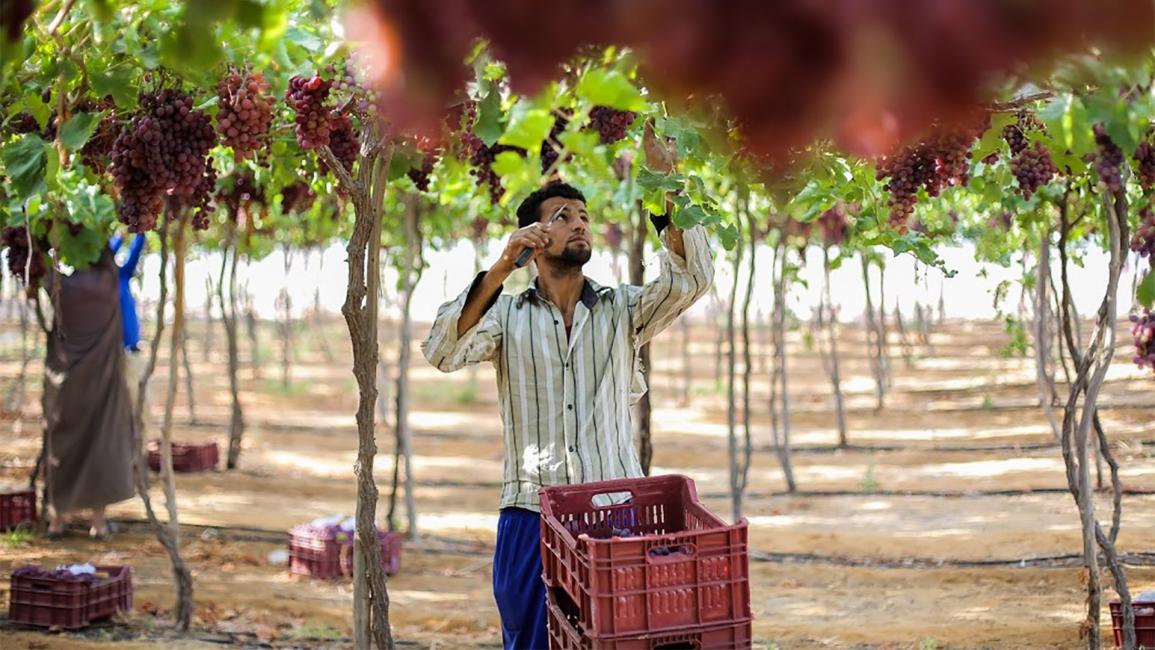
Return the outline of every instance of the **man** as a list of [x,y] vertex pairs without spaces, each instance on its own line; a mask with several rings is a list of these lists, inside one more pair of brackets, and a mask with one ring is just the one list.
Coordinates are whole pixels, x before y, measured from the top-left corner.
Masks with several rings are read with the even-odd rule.
[[[712,254],[704,231],[699,225],[683,232],[663,217],[654,220],[665,248],[660,276],[645,286],[602,287],[584,276],[581,269],[591,256],[591,226],[583,195],[570,185],[554,184],[531,194],[518,208],[518,230],[511,236],[500,259],[455,300],[442,305],[423,349],[428,361],[445,373],[488,360],[496,367],[505,445],[504,479],[493,569],[494,594],[501,617],[505,649],[548,648],[545,590],[541,578],[539,488],[547,485],[591,482],[643,475],[632,438],[630,404],[638,349],[672,322],[710,289],[713,278]],[[515,259],[528,247],[539,274],[527,290],[517,295],[501,294],[502,282],[515,271]]]
[[[140,340],[140,324],[136,306],[136,302],[129,283],[134,276],[146,242],[146,236],[141,232],[135,236],[124,263],[118,266],[119,301],[121,312],[123,346],[126,354],[126,377],[128,384],[131,407],[135,409],[138,395],[139,379],[143,371],[145,360],[139,346]],[[123,238],[117,233],[108,244],[114,256],[123,245]]]

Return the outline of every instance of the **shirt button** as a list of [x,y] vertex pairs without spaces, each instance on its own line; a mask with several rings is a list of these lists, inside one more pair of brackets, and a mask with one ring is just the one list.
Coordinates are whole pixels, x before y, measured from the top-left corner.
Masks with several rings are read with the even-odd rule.
[[567,405],[567,409],[572,411],[573,409],[573,405],[571,404],[572,405]]
[[560,322],[559,321],[555,319],[553,322],[554,325],[556,325]]
[[574,451],[575,453],[575,447],[573,446],[569,446],[569,452],[573,453]]

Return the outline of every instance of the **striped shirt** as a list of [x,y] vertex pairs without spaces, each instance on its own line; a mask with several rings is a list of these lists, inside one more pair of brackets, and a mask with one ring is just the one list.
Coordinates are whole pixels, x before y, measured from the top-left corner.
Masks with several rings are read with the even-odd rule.
[[637,354],[640,347],[665,328],[709,290],[713,279],[713,260],[706,234],[700,225],[683,232],[685,259],[669,250],[668,228],[660,234],[664,246],[659,277],[643,286],[602,287],[587,278],[574,314],[571,333],[567,336],[562,311],[537,292],[536,279],[525,292],[515,295],[498,293],[477,325],[458,338],[458,320],[470,293],[482,277],[454,300],[441,306],[423,350],[427,359],[442,372],[451,372],[472,364],[491,361],[496,371],[505,447],[503,486],[500,507],[519,507],[539,512],[538,490],[543,486],[639,477],[643,474],[633,442],[630,407],[646,391]]

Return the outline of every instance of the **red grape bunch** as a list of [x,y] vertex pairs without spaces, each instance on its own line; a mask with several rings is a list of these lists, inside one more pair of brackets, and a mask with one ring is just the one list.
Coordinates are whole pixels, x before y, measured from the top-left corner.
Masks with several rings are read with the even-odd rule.
[[492,170],[492,165],[498,154],[508,151],[512,151],[524,157],[527,151],[519,147],[497,144],[490,146],[481,143],[480,147],[476,150],[470,158],[470,163],[474,168],[470,172],[475,178],[478,187],[488,187],[492,202],[496,205],[504,195],[504,188],[501,183],[500,177]]
[[1141,210],[1139,214],[1141,221],[1138,227],[1132,237],[1131,244],[1131,250],[1139,254],[1140,256],[1155,259],[1155,211],[1152,210],[1152,206],[1149,204]]
[[1095,141],[1100,149],[1094,160],[1095,168],[1101,180],[1107,187],[1110,192],[1115,193],[1121,191],[1123,187],[1122,168],[1125,161],[1125,157],[1122,151],[1112,140],[1103,125],[1096,125],[1094,129]]
[[1144,190],[1150,190],[1155,187],[1155,145],[1148,140],[1145,140],[1138,145],[1133,157],[1137,164],[1137,175],[1141,185]]
[[1028,111],[1024,110],[1017,113],[1016,122],[1003,126],[1002,135],[1013,155],[1019,154],[1029,146],[1028,134],[1033,131],[1042,129],[1042,125],[1034,115]]
[[889,221],[892,227],[903,231],[918,199],[918,191],[923,188],[930,197],[936,197],[947,187],[966,185],[969,180],[971,150],[976,140],[989,125],[989,114],[980,114],[964,127],[936,131],[919,143],[902,148],[896,155],[883,158],[879,161],[876,176],[878,180],[887,180],[884,187],[890,194],[888,205],[890,209]]
[[85,167],[97,173],[101,173],[108,166],[112,149],[116,139],[123,125],[116,113],[112,112],[103,118],[92,135],[81,149],[82,162]]
[[326,106],[332,84],[318,75],[308,78],[297,75],[291,78],[285,97],[287,102],[295,112],[296,136],[299,146],[307,150],[315,150],[330,143],[330,136],[332,128],[330,108]]
[[1141,313],[1129,316],[1132,323],[1131,332],[1133,336],[1136,349],[1136,353],[1132,360],[1141,368],[1150,368],[1155,372],[1155,313],[1148,309],[1144,309]]
[[841,245],[846,239],[850,226],[846,211],[840,206],[835,206],[824,212],[817,220],[817,225],[823,241],[826,246]]
[[184,203],[186,207],[193,209],[192,225],[195,230],[207,230],[210,224],[209,215],[215,208],[212,199],[216,186],[217,174],[212,165],[211,159],[206,158],[204,164],[204,171],[193,192]]
[[629,111],[623,111],[604,106],[596,106],[591,109],[589,116],[589,128],[598,132],[601,144],[611,144],[625,138],[629,128],[636,119],[637,114]]
[[604,227],[603,235],[607,244],[612,252],[616,255],[621,251],[625,233],[621,226],[615,222],[611,222]]
[[0,234],[0,248],[7,249],[7,265],[10,275],[21,281],[27,280],[26,292],[30,296],[34,295],[40,280],[46,272],[42,251],[46,246],[46,242],[29,239],[28,232],[24,226],[4,227]]
[[1025,198],[1030,198],[1041,186],[1048,184],[1058,171],[1046,146],[1040,141],[1035,141],[1033,147],[1026,148],[1012,158],[1010,165],[1013,174],[1017,181],[1020,194]]
[[[555,119],[554,124],[546,140],[543,140],[540,149],[540,154],[541,170],[543,174],[547,173],[557,160],[560,155],[559,147],[562,146],[557,138],[567,129],[569,122],[569,115],[558,115]],[[567,155],[567,161],[573,156]]]
[[[353,173],[353,166],[357,158],[360,148],[360,143],[352,121],[348,114],[334,111],[329,118],[331,126],[329,138],[329,147],[337,160],[350,175]],[[329,171],[329,166],[321,159],[319,166],[322,172]]]
[[361,116],[371,116],[375,114],[378,100],[378,93],[366,87],[360,80],[365,76],[355,67],[351,61],[347,61],[339,70],[336,66],[330,66],[329,71],[330,75],[334,80],[332,86],[333,91],[341,94],[343,98],[352,98],[352,103],[349,107]]
[[266,145],[274,111],[273,98],[267,94],[268,84],[261,73],[253,73],[232,68],[218,84],[217,91],[219,106],[217,117],[217,127],[222,143],[233,149],[235,160],[239,161],[251,158]]
[[180,207],[205,208],[211,193],[208,177],[213,173],[207,154],[216,142],[216,135],[208,115],[194,108],[190,97],[182,91],[168,89],[153,93],[146,93],[141,96],[141,108],[113,143],[111,171],[121,199],[117,216],[134,232],[152,229],[163,206],[164,195],[169,195]]
[[422,160],[419,167],[413,167],[407,171],[407,176],[414,184],[419,191],[428,193],[430,185],[430,178],[437,160],[437,153],[431,150],[423,152]]
[[297,180],[281,189],[281,208],[283,213],[288,214],[303,212],[309,209],[312,205],[316,198],[316,195],[308,184],[303,181]]

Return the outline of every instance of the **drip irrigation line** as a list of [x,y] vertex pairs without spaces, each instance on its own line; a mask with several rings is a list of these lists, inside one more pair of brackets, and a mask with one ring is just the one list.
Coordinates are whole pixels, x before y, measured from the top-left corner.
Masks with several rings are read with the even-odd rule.
[[[768,552],[753,550],[748,553],[751,561],[780,564],[822,564],[856,568],[901,569],[974,568],[995,567],[1018,568],[1057,568],[1081,566],[1083,559],[1082,554],[1067,554],[1001,559],[967,560],[962,559],[906,558],[896,560],[886,559],[859,559],[842,556],[801,553]],[[1155,566],[1155,553],[1121,553],[1120,562],[1129,566]]]

